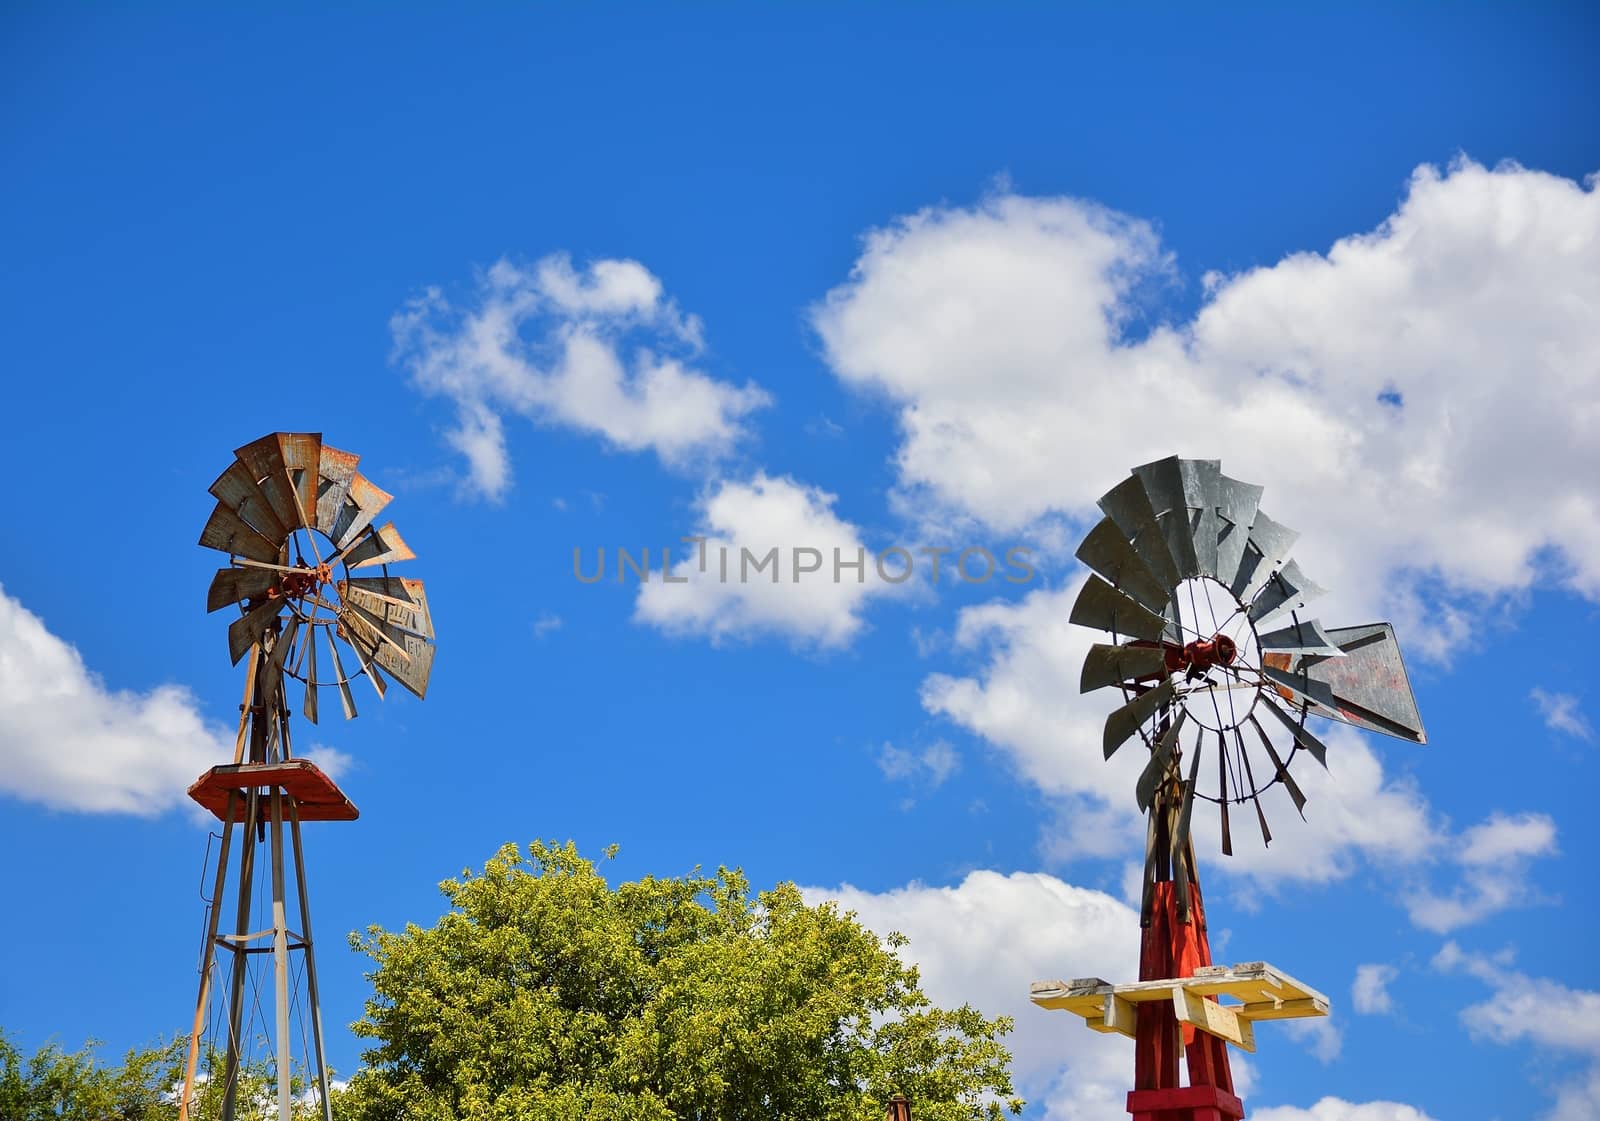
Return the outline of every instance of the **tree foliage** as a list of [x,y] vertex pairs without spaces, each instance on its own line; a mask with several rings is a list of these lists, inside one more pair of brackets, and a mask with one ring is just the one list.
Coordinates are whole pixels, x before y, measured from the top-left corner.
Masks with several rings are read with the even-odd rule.
[[433,927],[390,932],[377,927],[351,942],[372,957],[374,993],[355,1032],[375,1042],[340,1104],[342,1116],[357,1121],[553,1121],[608,1117],[644,1121],[882,1121],[888,1097],[901,1092],[914,1101],[917,1121],[971,1121],[1019,1111],[1001,1038],[1012,1026],[1008,1018],[987,1019],[971,1007],[939,1010],[922,993],[917,969],[897,958],[904,938],[879,939],[831,903],[808,906],[792,883],[752,896],[738,871],[624,883],[613,889],[575,847],[533,843],[526,854],[508,844],[476,874],[440,884],[451,908]]

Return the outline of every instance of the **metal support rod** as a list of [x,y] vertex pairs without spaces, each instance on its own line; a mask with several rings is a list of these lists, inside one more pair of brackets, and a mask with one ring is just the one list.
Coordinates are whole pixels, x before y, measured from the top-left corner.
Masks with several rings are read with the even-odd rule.
[[230,851],[234,815],[239,795],[236,791],[230,791],[221,839],[216,877],[208,912],[207,931],[201,955],[199,991],[193,1024],[188,1043],[183,1090],[179,1105],[179,1121],[188,1121],[190,1105],[194,1091],[200,1039],[210,992],[210,975],[215,953],[215,946],[220,917],[220,906],[225,885]]
[[[249,957],[241,951],[245,942],[241,939],[234,948],[230,974],[230,1002],[223,1096],[219,1121],[233,1121],[242,1043],[244,988]],[[247,935],[250,930],[250,907],[253,891],[254,855],[257,841],[254,834],[258,821],[259,792],[252,788],[246,796],[246,803],[236,919],[237,935]]]
[[301,934],[314,1049],[314,1057],[323,1121],[333,1121],[322,1027],[311,918],[309,910],[298,807],[292,796],[288,801],[292,842],[300,910]]
[[280,788],[273,786],[270,796],[272,901],[273,923],[273,957],[275,1001],[278,1107],[280,1121],[291,1121],[291,1075],[289,1030],[288,949],[283,850],[283,824],[282,801],[284,796]]

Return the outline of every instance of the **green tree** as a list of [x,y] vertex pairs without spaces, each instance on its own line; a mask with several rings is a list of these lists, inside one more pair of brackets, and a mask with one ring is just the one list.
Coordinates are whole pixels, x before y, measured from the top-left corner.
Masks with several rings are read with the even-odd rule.
[[1013,1027],[1007,1017],[988,1019],[969,1006],[944,1011],[929,1004],[916,971],[897,957],[905,938],[879,939],[830,902],[809,907],[791,883],[751,898],[747,880],[737,871],[610,885],[574,848],[533,843],[524,857],[515,845],[504,846],[483,870],[439,885],[452,907],[433,927],[352,935],[352,945],[372,956],[374,993],[354,1030],[375,1043],[340,1104],[349,1121],[559,1121],[611,1117],[631,1121],[882,1121],[888,1097],[901,1092],[914,1101],[917,1121],[973,1121],[1018,1112],[1001,1037]]
[[171,1086],[171,1073],[182,1063],[184,1040],[148,1048],[130,1050],[120,1066],[107,1065],[96,1059],[97,1044],[90,1042],[77,1052],[67,1053],[55,1044],[47,1044],[26,1059],[8,1037],[0,1031],[0,1117],[8,1121],[166,1121],[173,1114],[166,1095]]

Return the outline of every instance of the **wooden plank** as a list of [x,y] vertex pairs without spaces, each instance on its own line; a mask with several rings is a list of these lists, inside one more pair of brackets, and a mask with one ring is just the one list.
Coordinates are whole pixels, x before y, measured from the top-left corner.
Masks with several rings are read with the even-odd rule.
[[1309,997],[1287,1000],[1256,1002],[1248,1002],[1234,1010],[1243,1019],[1251,1021],[1314,1017],[1329,1015],[1329,1003],[1321,998]]
[[1087,1026],[1092,1030],[1108,1034],[1112,1033],[1119,1034],[1132,1038],[1136,1037],[1137,1021],[1137,1012],[1134,1005],[1112,993],[1103,997],[1099,1014],[1086,1017]]
[[1248,1052],[1255,1051],[1254,1029],[1250,1021],[1241,1019],[1235,1011],[1219,1003],[1179,987],[1173,990],[1172,997],[1175,1015],[1179,1022],[1191,1024],[1200,1030],[1228,1041]]

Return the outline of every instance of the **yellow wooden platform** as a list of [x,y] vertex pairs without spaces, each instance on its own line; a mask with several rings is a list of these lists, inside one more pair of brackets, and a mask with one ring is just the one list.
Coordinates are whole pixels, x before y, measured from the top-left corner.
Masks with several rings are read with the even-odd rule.
[[1099,978],[1032,982],[1029,999],[1041,1008],[1065,1010],[1083,1017],[1091,1030],[1135,1036],[1137,1003],[1159,1000],[1171,1001],[1177,1020],[1219,1037],[1246,1051],[1255,1051],[1253,1023],[1263,1020],[1325,1016],[1330,1011],[1328,998],[1265,962],[1250,962],[1227,966],[1203,966],[1191,977],[1113,985]]

